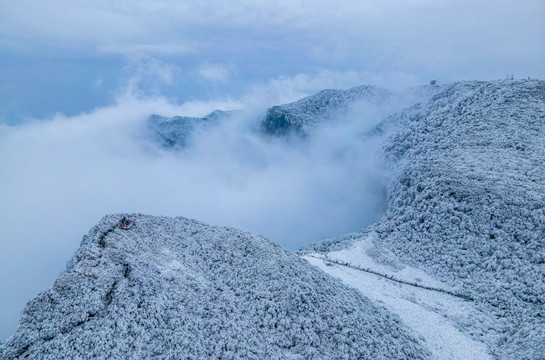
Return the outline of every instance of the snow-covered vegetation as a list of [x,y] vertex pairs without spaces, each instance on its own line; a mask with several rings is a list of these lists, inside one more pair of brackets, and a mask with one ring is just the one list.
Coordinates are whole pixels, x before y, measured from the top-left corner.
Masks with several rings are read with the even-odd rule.
[[400,127],[385,143],[384,152],[389,168],[387,179],[388,210],[382,220],[361,233],[327,241],[310,246],[307,251],[329,252],[349,247],[370,237],[381,247],[386,249],[403,262],[425,271],[475,299],[475,308],[496,318],[491,329],[484,337],[496,356],[503,359],[545,359],[545,167],[545,82],[537,80],[507,80],[490,82],[460,82],[444,88],[428,101],[414,106],[393,117]]
[[0,359],[26,358],[37,359],[109,359],[113,358],[164,359],[236,359],[427,359],[428,354],[397,317],[374,305],[355,290],[343,285],[298,257],[258,235],[230,228],[211,227],[193,220],[139,215],[115,215],[105,217],[84,238],[80,248],[53,287],[43,292],[27,305],[17,331],[0,350]]
[[[313,254],[305,254],[305,259],[346,284],[357,289],[372,301],[385,306],[389,310],[399,316],[404,324],[410,327],[412,334],[422,340],[434,360],[485,360],[492,359],[487,346],[481,341],[483,333],[490,327],[493,319],[475,309],[471,301],[447,290],[447,286],[434,280],[430,282],[429,276],[420,270],[406,266],[398,268],[382,264],[375,259],[376,249],[368,247],[369,254],[358,247],[363,244],[367,245],[367,241],[362,241],[354,248],[350,248],[324,256]],[[364,264],[364,266],[351,265],[344,259],[352,259],[355,264]]]
[[[240,152],[272,145],[287,148],[297,160],[308,153],[310,158],[350,164],[355,170],[363,167],[362,149],[378,149],[357,144],[382,141],[379,157],[383,159],[386,211],[379,221],[357,233],[313,243],[301,251],[304,260],[257,235],[231,228],[212,227],[192,220],[138,215],[107,215],[85,238],[63,276],[27,305],[16,333],[0,349],[1,358],[115,357],[162,358],[283,358],[462,359],[541,360],[545,358],[545,81],[533,80],[509,80],[487,82],[470,81],[441,86],[425,86],[398,93],[365,86],[343,91],[327,90],[293,103],[269,108],[264,116],[253,121],[252,145]],[[230,117],[214,118],[213,114],[204,118],[151,116],[145,130],[161,151],[203,146],[190,140],[194,131],[204,129],[200,136],[222,137],[221,124]],[[313,152],[325,138],[328,151]],[[380,121],[366,121],[367,117],[380,117]],[[346,177],[359,172],[341,171]],[[295,139],[295,143],[282,141],[283,137]],[[342,142],[349,137],[350,147]]]
[[311,129],[316,126],[334,118],[338,119],[344,117],[352,106],[359,103],[366,103],[376,107],[390,102],[392,94],[390,91],[373,86],[361,86],[347,90],[324,90],[314,95],[306,97],[293,103],[271,107],[267,111],[262,123],[262,128],[265,133],[272,135],[284,135],[293,133],[304,136]]

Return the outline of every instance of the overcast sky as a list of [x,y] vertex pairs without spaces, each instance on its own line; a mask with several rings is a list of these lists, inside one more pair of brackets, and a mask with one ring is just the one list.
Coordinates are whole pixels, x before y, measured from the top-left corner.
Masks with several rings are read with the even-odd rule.
[[[24,0],[18,1],[0,0],[0,122],[11,123],[26,116],[42,117],[58,112],[74,114],[110,103],[138,72],[141,91],[164,94],[181,102],[240,95],[248,91],[248,87],[282,77],[293,77],[304,74],[312,77],[324,70],[344,75],[353,71],[353,81],[398,86],[421,84],[434,77],[441,83],[471,79],[485,80],[503,78],[508,74],[523,77],[545,78],[545,2],[541,0],[353,0],[207,1],[146,1]],[[152,64],[163,71],[159,76],[148,67]]]
[[[460,80],[493,80],[512,74],[517,78],[545,78],[545,0],[377,0],[183,1],[0,0],[0,341],[13,333],[25,302],[52,283],[77,248],[83,234],[105,214],[124,211],[190,217],[213,224],[238,226],[262,233],[292,250],[309,241],[357,230],[380,217],[381,168],[369,157],[377,148],[356,141],[353,133],[331,131],[303,149],[289,151],[277,144],[264,144],[246,131],[248,122],[260,118],[267,106],[289,102],[325,88],[347,88],[368,83],[398,89],[424,84],[434,77],[442,84]],[[143,149],[136,132],[150,114],[202,116],[216,109],[246,109],[245,116],[201,140],[189,156],[182,158],[169,154],[158,156]],[[360,109],[370,124],[379,119],[377,110]],[[339,152],[349,155],[339,160]]]

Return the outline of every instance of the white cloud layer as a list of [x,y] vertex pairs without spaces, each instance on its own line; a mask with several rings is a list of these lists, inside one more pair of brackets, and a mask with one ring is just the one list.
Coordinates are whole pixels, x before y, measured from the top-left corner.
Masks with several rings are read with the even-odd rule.
[[[280,99],[288,101],[318,89],[361,81],[360,75],[323,72],[314,77],[300,75],[293,78],[284,77],[256,87],[239,99],[220,99],[213,101],[193,101],[178,105],[160,97],[144,97],[131,86],[118,96],[117,104],[72,117],[57,115],[51,119],[37,120],[14,127],[0,126],[0,170],[0,199],[0,292],[9,295],[0,299],[0,333],[3,338],[12,332],[25,301],[50,284],[76,249],[83,234],[106,213],[139,212],[156,215],[185,216],[212,224],[240,227],[260,233],[290,249],[296,249],[311,241],[355,231],[376,220],[382,213],[383,200],[381,171],[377,158],[378,142],[361,142],[360,130],[367,129],[380,119],[384,109],[363,107],[341,119],[342,127],[331,126],[318,131],[305,142],[288,144],[284,140],[264,139],[257,131],[266,107]],[[237,116],[211,131],[196,134],[191,147],[180,153],[165,151],[151,143],[145,131],[145,122],[149,114],[202,116],[216,109],[244,109]],[[164,78],[161,64],[146,60],[136,72]]]

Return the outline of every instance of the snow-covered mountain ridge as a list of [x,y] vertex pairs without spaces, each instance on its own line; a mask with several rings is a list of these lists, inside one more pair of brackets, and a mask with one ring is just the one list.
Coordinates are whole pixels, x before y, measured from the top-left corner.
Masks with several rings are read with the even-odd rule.
[[412,107],[397,115],[398,129],[385,143],[384,153],[389,165],[387,188],[388,209],[382,220],[361,233],[312,245],[306,250],[324,253],[345,249],[355,257],[358,243],[370,238],[382,248],[393,254],[401,262],[423,270],[473,298],[478,309],[495,317],[494,328],[487,340],[495,355],[503,359],[545,359],[545,178],[545,82],[537,80],[473,82],[456,83],[445,88],[426,102]]
[[270,135],[285,135],[291,133],[304,136],[313,126],[336,117],[342,116],[340,113],[347,110],[352,104],[360,102],[365,102],[376,106],[388,102],[393,95],[393,93],[387,90],[373,86],[362,86],[344,90],[323,90],[314,95],[309,96],[295,102],[283,105],[274,106],[268,109],[262,123],[263,132]]
[[64,274],[58,278],[53,286],[28,303],[16,333],[0,349],[0,359],[91,359],[131,358],[148,359],[246,358],[251,359],[428,359],[428,354],[397,317],[374,305],[355,290],[343,285],[296,256],[260,236],[231,228],[212,227],[189,219],[156,217],[135,214],[106,216],[86,235]]

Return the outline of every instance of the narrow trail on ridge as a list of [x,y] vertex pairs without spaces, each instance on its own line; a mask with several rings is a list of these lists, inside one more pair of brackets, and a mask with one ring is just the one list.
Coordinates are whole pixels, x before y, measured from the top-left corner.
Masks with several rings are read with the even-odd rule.
[[440,288],[436,289],[426,286],[417,285],[397,279],[393,276],[347,264],[342,264],[333,259],[328,259],[316,254],[304,254],[302,257],[325,272],[339,279],[344,283],[358,290],[372,301],[385,307],[400,318],[406,326],[412,329],[416,336],[420,337],[431,352],[434,359],[441,360],[492,360],[487,345],[475,339],[485,335],[479,332],[480,328],[489,328],[489,319],[472,307],[472,302],[462,298],[455,293]]

